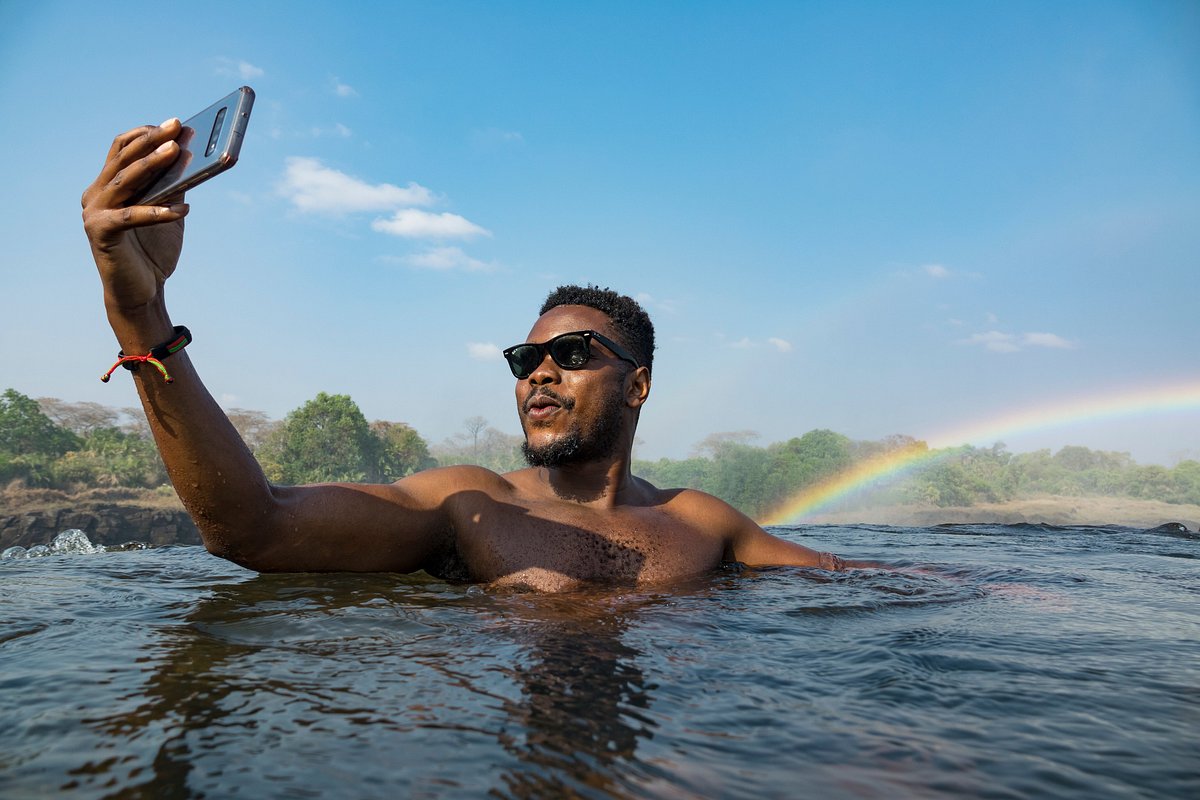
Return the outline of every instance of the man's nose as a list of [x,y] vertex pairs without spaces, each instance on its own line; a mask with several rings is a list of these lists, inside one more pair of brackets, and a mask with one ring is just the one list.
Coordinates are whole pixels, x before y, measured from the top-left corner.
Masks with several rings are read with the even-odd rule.
[[558,382],[561,376],[559,372],[559,367],[553,360],[548,351],[545,352],[541,361],[535,370],[529,375],[528,379],[532,385],[543,385]]

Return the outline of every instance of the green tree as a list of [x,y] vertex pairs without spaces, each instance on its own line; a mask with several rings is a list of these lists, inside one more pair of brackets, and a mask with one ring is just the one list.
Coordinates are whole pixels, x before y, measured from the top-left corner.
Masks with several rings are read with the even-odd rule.
[[164,465],[153,440],[112,427],[93,430],[85,439],[81,449],[69,452],[54,462],[52,472],[55,484],[67,488],[83,485],[117,486],[153,488],[166,483],[168,479]]
[[655,485],[664,488],[687,488],[707,491],[712,482],[713,461],[709,458],[692,457],[684,460],[675,460],[664,458],[657,461],[635,461],[631,469],[634,473]]
[[52,421],[40,408],[37,402],[13,389],[8,389],[0,397],[0,451],[11,456],[28,456],[33,455],[57,457],[80,446],[81,440],[75,434]]
[[381,466],[381,444],[379,438],[373,434],[359,407],[348,395],[330,395],[322,392],[302,407],[289,413],[279,428],[269,434],[258,455],[268,478],[273,481],[290,485],[323,482],[379,482],[385,480]]
[[1131,473],[1128,487],[1128,491],[1131,496],[1144,499],[1153,499],[1164,500],[1173,495],[1173,488],[1172,473],[1164,467],[1157,465],[1149,465],[1136,467]]
[[828,477],[848,467],[852,462],[852,442],[845,436],[826,429],[818,429],[807,432],[797,439],[792,439],[784,445],[783,449],[796,460],[804,473],[805,481],[809,482]]
[[761,501],[765,505],[760,511],[765,512],[778,505],[799,490],[834,475],[850,466],[854,460],[854,447],[852,442],[845,436],[826,429],[816,429],[783,443],[771,445],[768,449],[769,463],[765,478]]
[[951,463],[934,464],[926,473],[927,484],[929,488],[928,500],[938,506],[966,506],[971,504],[973,500],[972,486],[969,478],[960,465]]
[[370,424],[370,429],[380,442],[380,470],[384,480],[396,480],[421,470],[435,466],[437,462],[430,455],[427,443],[413,427],[401,422],[375,421]]
[[1060,464],[1054,461],[1048,448],[1037,451],[1015,455],[1010,462],[1017,493],[1025,496],[1039,494],[1069,494],[1074,492],[1074,484],[1068,471]]
[[730,441],[718,446],[714,454],[712,472],[705,490],[724,500],[750,516],[758,516],[768,510],[774,499],[768,488],[768,480],[771,476],[772,458],[766,449]]
[[1173,493],[1169,500],[1171,502],[1200,504],[1200,462],[1193,460],[1179,462],[1171,471],[1170,477]]
[[80,446],[81,439],[70,431],[56,424],[41,410],[37,402],[13,389],[8,389],[0,397],[0,481],[20,480],[31,486],[50,486],[53,482],[53,462],[65,453]]

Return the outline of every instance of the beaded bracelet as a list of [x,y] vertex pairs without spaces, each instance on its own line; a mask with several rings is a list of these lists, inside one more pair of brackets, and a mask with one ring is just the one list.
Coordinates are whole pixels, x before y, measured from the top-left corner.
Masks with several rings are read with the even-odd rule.
[[154,347],[145,355],[126,355],[123,351],[119,351],[117,362],[101,377],[101,381],[107,383],[118,366],[124,366],[127,370],[136,371],[141,363],[147,362],[153,365],[162,375],[166,383],[171,384],[174,380],[169,374],[161,362],[167,358],[183,349],[193,341],[189,330],[184,326],[174,326],[173,333],[173,338]]

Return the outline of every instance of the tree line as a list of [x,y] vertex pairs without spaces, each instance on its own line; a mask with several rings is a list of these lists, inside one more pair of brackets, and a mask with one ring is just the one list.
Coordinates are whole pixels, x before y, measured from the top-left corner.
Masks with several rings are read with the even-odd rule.
[[[869,459],[900,451],[917,458],[923,466],[886,485],[863,487],[849,503],[964,506],[1043,494],[1124,496],[1200,505],[1200,462],[1188,459],[1171,468],[1137,464],[1127,453],[1099,451],[1077,446],[1014,455],[1000,442],[987,449],[968,446],[935,450],[910,436],[896,435],[873,441],[856,441],[830,430],[814,430],[789,440],[757,447],[753,431],[717,433],[703,440],[689,459],[634,460],[633,472],[657,485],[700,489],[718,496],[753,517],[762,518],[800,491]],[[403,422],[368,421],[350,396],[321,393],[279,421],[257,411],[230,408],[226,414],[272,481],[284,484],[320,482],[389,482],[429,467],[474,463],[502,473],[522,467],[521,438],[496,430],[482,416],[467,419],[461,432],[432,448],[415,429]],[[76,491],[92,487],[158,488],[169,482],[141,409],[115,409],[95,403],[30,398],[10,388],[0,396],[0,483]]]
[[714,435],[705,440],[691,459],[634,463],[634,472],[659,485],[689,486],[715,494],[756,519],[767,516],[805,488],[829,479],[863,462],[898,451],[919,464],[901,478],[863,486],[842,501],[846,507],[901,504],[963,506],[1043,495],[1101,495],[1200,504],[1200,462],[1186,459],[1172,468],[1137,464],[1128,453],[1091,450],[1081,446],[1066,446],[1055,452],[1045,449],[1027,453],[1010,453],[1002,442],[986,448],[967,446],[931,450],[926,443],[900,434],[876,441],[855,441],[829,430],[815,430],[787,441],[760,447],[749,444],[747,433]]

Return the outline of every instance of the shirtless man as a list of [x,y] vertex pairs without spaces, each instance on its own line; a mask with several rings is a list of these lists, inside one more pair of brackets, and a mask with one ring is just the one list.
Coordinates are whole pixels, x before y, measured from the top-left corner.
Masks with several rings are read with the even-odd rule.
[[[475,466],[456,466],[420,472],[389,485],[336,484],[273,486],[196,374],[184,349],[164,362],[174,382],[144,362],[132,374],[168,472],[210,552],[257,571],[426,571],[445,577],[554,591],[589,582],[651,583],[709,572],[723,562],[821,567],[865,566],[774,537],[722,500],[694,490],[660,490],[630,473],[632,444],[640,410],[650,394],[653,329],[644,311],[632,300],[604,290],[563,287],[552,294],[524,342],[505,352],[516,379],[515,393],[531,467],[502,475]],[[164,285],[178,264],[188,206],[180,201],[157,207],[126,204],[177,156],[180,121],[174,120],[135,129],[116,137],[100,175],[83,194],[83,221],[102,282],[108,319],[125,354],[143,354],[178,337],[164,304]]]

